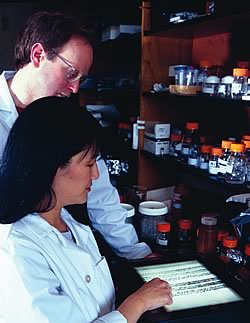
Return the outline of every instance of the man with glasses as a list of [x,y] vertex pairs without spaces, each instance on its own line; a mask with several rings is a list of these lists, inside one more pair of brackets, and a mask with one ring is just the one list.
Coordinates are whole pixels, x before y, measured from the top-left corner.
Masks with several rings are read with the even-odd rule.
[[[16,71],[5,71],[0,76],[0,156],[1,156],[9,131],[20,112],[36,99],[49,96],[70,97],[72,93],[78,92],[81,79],[85,78],[89,71],[93,60],[93,51],[89,34],[78,26],[72,17],[64,13],[52,12],[38,12],[28,20],[24,30],[17,41],[15,49]],[[98,230],[118,256],[130,259],[146,257],[151,253],[151,249],[143,242],[139,243],[136,233],[132,225],[125,223],[126,211],[121,207],[117,190],[111,185],[107,168],[102,158],[98,163],[100,177],[94,181],[88,200],[88,213],[94,228]]]

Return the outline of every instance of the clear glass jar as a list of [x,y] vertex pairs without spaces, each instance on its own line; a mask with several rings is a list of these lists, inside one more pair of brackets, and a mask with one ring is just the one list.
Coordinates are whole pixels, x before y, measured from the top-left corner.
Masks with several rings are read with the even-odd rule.
[[246,168],[246,159],[244,153],[245,149],[245,145],[243,144],[238,144],[232,143],[231,146],[230,151],[230,155],[227,161],[225,179],[227,183],[236,184],[242,184],[245,182]]
[[209,166],[210,153],[211,153],[212,146],[204,144],[200,146],[200,153],[199,160],[198,165],[199,163],[199,168],[203,170],[208,170]]
[[247,80],[248,76],[248,69],[244,68],[235,68],[233,69],[233,73],[234,79],[232,85],[231,94],[232,98],[237,99],[242,99],[242,96],[246,94],[247,94],[248,86]]
[[157,245],[164,246],[168,246],[169,242],[169,235],[171,227],[170,223],[168,222],[165,222],[161,223],[157,223],[157,234],[156,241]]
[[176,65],[174,69],[175,71],[175,84],[178,85],[187,85],[186,82],[186,77],[187,73],[188,65]]
[[218,177],[220,178],[224,178],[226,173],[227,161],[229,157],[231,152],[230,153],[230,149],[232,142],[233,141],[227,140],[222,140],[221,147],[222,148],[222,152],[218,159]]
[[212,147],[211,152],[210,158],[209,161],[209,170],[208,168],[209,174],[213,175],[217,175],[218,173],[219,166],[218,161],[220,154],[221,156],[222,150],[220,147]]
[[161,202],[155,201],[146,201],[139,204],[139,216],[140,218],[139,223],[140,221],[139,236],[140,240],[145,241],[155,241],[157,236],[157,224],[159,223],[166,222],[166,216],[168,212],[168,208],[167,205]]

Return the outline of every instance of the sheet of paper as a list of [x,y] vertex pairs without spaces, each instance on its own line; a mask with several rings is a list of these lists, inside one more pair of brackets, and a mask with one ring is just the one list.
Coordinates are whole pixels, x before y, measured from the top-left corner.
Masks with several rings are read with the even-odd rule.
[[223,283],[219,277],[209,271],[203,264],[196,260],[190,260],[192,261],[187,261],[165,264],[155,265],[151,265],[135,267],[135,269],[145,282],[157,277],[158,277],[169,282],[172,288],[173,294],[173,304],[164,307],[168,311],[173,311],[199,307],[238,301],[243,301],[242,297],[235,292],[224,283]]

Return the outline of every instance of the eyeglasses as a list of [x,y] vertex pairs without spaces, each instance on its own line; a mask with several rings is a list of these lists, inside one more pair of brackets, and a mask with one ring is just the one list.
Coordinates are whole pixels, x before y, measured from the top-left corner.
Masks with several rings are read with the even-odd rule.
[[79,70],[74,67],[63,57],[54,51],[53,51],[56,56],[68,66],[68,70],[66,76],[67,81],[70,83],[72,83],[80,79],[80,83],[86,80],[87,76],[87,75],[82,74]]

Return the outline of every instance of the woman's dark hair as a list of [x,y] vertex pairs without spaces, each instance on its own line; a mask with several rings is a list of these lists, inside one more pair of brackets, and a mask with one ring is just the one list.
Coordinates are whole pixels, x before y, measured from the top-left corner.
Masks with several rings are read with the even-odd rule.
[[71,157],[81,152],[87,153],[91,152],[95,158],[99,151],[98,137],[99,137],[100,126],[94,117],[82,107],[72,103],[70,99],[55,97],[47,97],[35,101],[28,106],[17,119],[12,128],[9,134],[0,165],[0,223],[12,223],[23,217],[29,213],[47,211],[54,206],[56,197],[51,187],[53,180],[58,168],[66,166],[69,162]]
[[30,55],[32,46],[36,43],[41,43],[44,47],[47,53],[49,59],[53,59],[55,56],[55,52],[59,51],[70,39],[73,35],[79,37],[85,40],[87,44],[92,46],[94,42],[93,32],[82,28],[72,16],[63,12],[57,12],[39,11],[29,18],[23,31],[18,37],[15,48],[15,65],[17,70],[30,62]]

